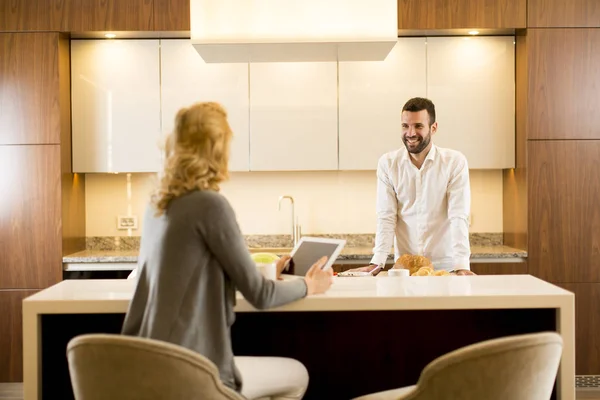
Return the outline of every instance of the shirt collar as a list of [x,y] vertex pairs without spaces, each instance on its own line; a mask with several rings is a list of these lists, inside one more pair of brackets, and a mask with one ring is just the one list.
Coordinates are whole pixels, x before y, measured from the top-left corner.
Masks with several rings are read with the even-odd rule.
[[437,148],[433,143],[432,146],[425,160],[426,161],[428,160],[435,161],[435,160],[437,156]]
[[[425,160],[424,159],[424,164],[428,160],[435,161],[438,152],[437,148],[433,143],[432,146]],[[411,162],[409,153],[406,147],[405,147],[401,153],[401,157],[402,161],[406,161]]]

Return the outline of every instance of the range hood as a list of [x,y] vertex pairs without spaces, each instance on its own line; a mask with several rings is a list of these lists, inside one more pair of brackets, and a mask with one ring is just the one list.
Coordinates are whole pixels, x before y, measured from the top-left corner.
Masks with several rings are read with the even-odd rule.
[[212,63],[285,62],[343,61],[383,61],[397,42],[397,0],[190,0],[191,24],[191,42],[205,62]]

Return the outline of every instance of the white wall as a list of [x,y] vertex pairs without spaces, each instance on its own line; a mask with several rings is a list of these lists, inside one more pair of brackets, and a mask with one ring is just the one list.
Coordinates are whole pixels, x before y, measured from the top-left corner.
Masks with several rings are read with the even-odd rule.
[[[375,233],[375,171],[346,172],[342,171],[325,172],[247,172],[231,173],[231,180],[222,185],[222,193],[230,200],[236,212],[243,234],[290,234],[290,208],[287,199],[278,212],[278,199],[280,195],[292,195],[296,203],[296,212],[304,234],[341,233]],[[86,174],[86,236],[137,236],[141,235],[142,216],[153,186],[153,174],[131,174],[128,181],[127,174]],[[502,232],[502,170],[472,170],[470,174],[472,195],[472,219],[471,232]],[[116,215],[127,215],[128,211],[138,216],[140,229],[130,232],[116,229]]]

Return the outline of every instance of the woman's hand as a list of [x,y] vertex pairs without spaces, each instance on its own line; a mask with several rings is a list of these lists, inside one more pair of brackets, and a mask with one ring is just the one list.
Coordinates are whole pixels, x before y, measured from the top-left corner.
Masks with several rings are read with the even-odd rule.
[[286,268],[291,258],[290,256],[283,256],[277,261],[276,266],[276,276],[277,280],[281,280],[282,278],[280,277],[283,272]]
[[333,282],[333,269],[329,267],[326,271],[321,268],[326,264],[328,257],[324,256],[311,266],[311,267],[304,277],[307,287],[307,295],[318,294],[325,293],[331,286]]

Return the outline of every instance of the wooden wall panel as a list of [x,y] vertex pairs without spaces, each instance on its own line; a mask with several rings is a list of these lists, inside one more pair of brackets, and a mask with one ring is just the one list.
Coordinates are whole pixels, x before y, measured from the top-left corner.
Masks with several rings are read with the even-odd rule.
[[420,30],[472,28],[483,29],[521,28],[526,28],[526,0],[430,0],[426,1],[420,0],[398,0],[398,29]]
[[528,27],[540,28],[545,27],[600,27],[600,1],[596,0],[528,0]]
[[155,31],[190,31],[190,0],[154,0],[154,19],[155,23],[154,28]]
[[61,196],[60,145],[28,145],[26,146],[0,146],[0,223],[0,289],[33,289],[44,288],[56,283],[62,279],[61,223]]
[[600,282],[600,140],[595,141],[529,141],[528,145],[529,155],[528,179],[529,195],[529,240],[528,249],[529,271],[533,275],[552,282],[576,283],[581,282]]
[[36,293],[36,290],[0,290],[0,315],[2,319],[2,323],[0,323],[0,382],[23,382],[23,377],[22,372],[23,368],[22,359],[22,301],[23,299]]
[[528,139],[600,139],[600,113],[597,108],[600,102],[600,29],[529,29],[528,33],[529,63],[529,111]]
[[32,0],[2,0],[0,3],[0,31],[58,31],[63,29],[63,20],[66,20],[66,12],[70,3],[70,0],[62,1]]
[[52,31],[75,32],[104,31],[152,31],[154,27],[154,7],[153,0],[67,0],[59,1],[37,0],[2,0],[0,4],[0,31]]
[[471,270],[478,275],[503,275],[524,274],[528,274],[528,269],[526,261],[521,263],[471,263],[470,266]]
[[154,28],[154,9],[153,0],[72,0],[69,16],[69,20],[70,24],[65,31],[78,32],[101,31],[152,31]]
[[0,33],[0,144],[45,144],[49,143],[58,144],[60,140],[60,116],[58,92],[59,83],[58,66],[58,33]]
[[527,130],[528,85],[527,66],[527,37],[521,34],[516,37],[516,128],[515,147],[516,155],[515,159],[516,168],[503,170],[503,222],[504,244],[515,248],[527,250]]
[[58,43],[58,64],[59,84],[57,88],[59,99],[61,159],[61,169],[63,173],[72,173],[72,156],[71,113],[71,81],[70,58],[70,37],[66,34],[61,34]]
[[600,303],[600,283],[561,283],[556,285],[574,293],[575,295],[576,353],[576,375],[600,375],[600,334],[600,313],[597,311]]
[[524,168],[511,169],[503,170],[503,241],[505,245],[515,248],[524,250],[528,250],[528,220],[527,216],[528,212],[527,207],[527,170]]
[[71,111],[70,58],[70,43],[68,35],[61,35],[59,42],[59,75],[61,138],[61,175],[62,229],[62,254],[66,255],[85,249],[85,182],[84,175],[72,174]]
[[86,233],[85,214],[85,182],[84,175],[68,173],[63,172],[61,176],[62,208],[62,256],[85,250],[86,245],[85,240]]

